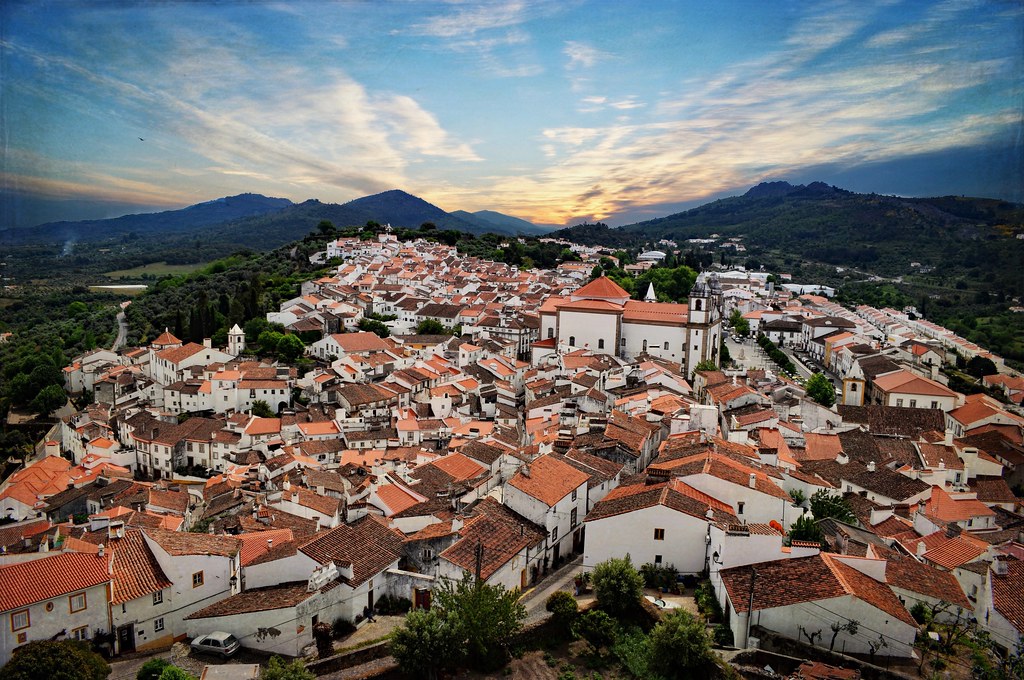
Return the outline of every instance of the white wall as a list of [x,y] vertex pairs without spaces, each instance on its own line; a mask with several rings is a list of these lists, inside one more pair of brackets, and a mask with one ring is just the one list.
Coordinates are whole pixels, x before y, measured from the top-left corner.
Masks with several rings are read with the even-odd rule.
[[[78,592],[86,592],[86,609],[72,613],[70,609],[69,594],[34,603],[29,606],[3,612],[0,628],[4,632],[0,637],[0,664],[6,663],[16,647],[25,643],[18,643],[17,638],[19,633],[26,633],[26,642],[51,639],[63,632],[70,639],[73,630],[82,627],[88,627],[88,638],[92,639],[94,632],[98,629],[105,632],[109,631],[108,603],[109,599],[107,582]],[[29,627],[13,632],[11,614],[23,609],[29,610]],[[47,606],[51,607],[50,611],[46,610]]]
[[[646,353],[681,363],[685,362],[686,329],[684,325],[674,326],[622,322],[622,336],[625,341],[623,354],[627,357],[634,357],[644,351],[644,341],[648,342]],[[668,349],[665,349],[665,343],[668,343]]]
[[[617,328],[621,317],[617,314],[602,314],[560,310],[558,314],[558,340],[562,343],[571,343],[571,347],[580,348],[586,347],[593,352],[599,353],[616,354]],[[604,344],[603,349],[599,348],[599,342],[603,338]],[[576,340],[573,344],[570,340],[571,336]]]
[[[610,558],[619,558],[629,554],[632,562],[636,567],[649,562],[654,564],[656,555],[662,555],[661,566],[671,565],[683,573],[695,573],[704,569],[707,528],[706,520],[694,517],[660,505],[587,522],[587,534],[583,565],[589,568]],[[664,540],[654,540],[654,532],[656,528],[664,529]]]

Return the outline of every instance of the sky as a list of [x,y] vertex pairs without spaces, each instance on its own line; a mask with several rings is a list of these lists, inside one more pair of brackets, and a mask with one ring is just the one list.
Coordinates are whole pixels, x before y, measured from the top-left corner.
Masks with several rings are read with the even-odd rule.
[[317,2],[145,2],[10,0],[0,4],[0,228],[172,209],[243,192],[340,203],[398,187],[446,210],[495,210],[542,224],[562,225],[590,221],[627,224],[744,191],[763,180],[822,181],[856,191],[915,196],[961,194],[1024,201],[1024,6],[1019,0],[748,1],[572,0]]

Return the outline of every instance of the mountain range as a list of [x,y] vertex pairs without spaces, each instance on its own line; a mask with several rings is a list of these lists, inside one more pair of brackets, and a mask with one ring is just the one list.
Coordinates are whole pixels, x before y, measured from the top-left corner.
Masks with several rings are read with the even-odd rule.
[[181,236],[196,233],[209,242],[238,241],[239,245],[252,245],[255,241],[273,248],[303,237],[322,220],[329,220],[339,228],[364,224],[370,221],[401,227],[416,228],[425,223],[432,223],[439,229],[449,229],[476,234],[494,232],[512,235],[543,233],[547,231],[524,220],[492,211],[467,212],[462,210],[449,213],[422,199],[400,190],[392,190],[340,204],[326,203],[313,199],[296,204],[289,200],[248,193],[221,198],[180,209],[155,213],[126,215],[114,219],[52,222],[32,227],[0,231],[0,243],[19,244],[75,241],[82,242],[98,241],[127,234]]

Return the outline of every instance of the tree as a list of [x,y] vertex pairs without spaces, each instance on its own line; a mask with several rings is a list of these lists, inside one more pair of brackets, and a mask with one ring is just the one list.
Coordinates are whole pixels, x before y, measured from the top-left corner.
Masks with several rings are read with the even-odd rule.
[[737,334],[744,337],[748,335],[750,330],[749,320],[745,319],[739,309],[737,308],[732,311],[729,319],[729,323]]
[[288,664],[279,656],[276,655],[271,657],[266,667],[260,675],[261,680],[315,680],[316,676],[306,668],[301,659],[295,659]]
[[600,607],[613,616],[631,613],[640,605],[644,585],[643,578],[632,564],[628,554],[623,558],[612,558],[596,565],[593,571],[592,580],[596,598]]
[[513,635],[520,630],[526,615],[525,607],[518,601],[517,594],[500,585],[490,585],[477,580],[467,572],[462,580],[455,582],[448,582],[438,591],[435,601],[447,616],[454,616],[459,623],[462,646],[465,650],[467,662],[476,669],[487,670],[495,668],[505,661],[508,655],[508,645]]
[[367,318],[362,318],[358,324],[358,328],[361,330],[374,333],[382,338],[386,338],[390,336],[390,330],[386,324],[379,320]]
[[74,301],[69,304],[67,308],[68,317],[75,318],[82,316],[88,312],[88,306],[84,303],[80,301]]
[[831,383],[825,375],[821,373],[814,373],[807,381],[804,386],[807,397],[819,404],[826,407],[831,407],[835,402],[835,389]]
[[60,386],[54,385],[48,385],[39,392],[29,405],[32,410],[43,415],[47,415],[63,406],[67,402],[67,397],[64,391]]
[[979,379],[987,375],[992,375],[998,373],[994,363],[990,358],[979,356],[973,357],[967,361],[965,368],[966,372],[972,376]]
[[821,528],[811,516],[803,514],[794,523],[789,532],[789,537],[790,541],[804,541],[821,543],[824,537]]
[[253,405],[251,409],[252,416],[263,418],[270,418],[275,417],[275,414],[268,403],[263,400],[257,400]]
[[86,643],[72,640],[42,640],[31,642],[16,649],[12,657],[0,670],[0,680],[37,680],[42,677],[48,680],[104,680],[111,672],[110,666],[97,654],[91,651]]
[[305,345],[301,339],[297,335],[291,334],[287,334],[282,337],[278,343],[276,349],[278,356],[286,361],[293,361],[302,355],[305,350]]
[[711,647],[711,641],[706,632],[704,623],[684,609],[674,609],[650,632],[651,651],[650,668],[669,680],[677,678],[708,677],[712,676],[717,665]]
[[438,321],[431,319],[425,319],[416,326],[416,334],[425,335],[443,335],[448,334],[448,330]]
[[856,524],[856,519],[849,504],[841,496],[829,494],[826,490],[822,489],[812,495],[810,502],[810,509],[816,519],[834,518],[849,524]]
[[325,236],[332,235],[336,232],[336,227],[331,221],[327,220],[322,220],[318,223],[317,228],[320,234]]
[[391,655],[395,658],[403,672],[410,677],[420,677],[432,680],[438,678],[441,670],[458,664],[464,652],[462,645],[463,634],[461,625],[455,613],[434,608],[428,611],[421,609],[414,610],[407,615],[403,624],[394,631],[389,644]]

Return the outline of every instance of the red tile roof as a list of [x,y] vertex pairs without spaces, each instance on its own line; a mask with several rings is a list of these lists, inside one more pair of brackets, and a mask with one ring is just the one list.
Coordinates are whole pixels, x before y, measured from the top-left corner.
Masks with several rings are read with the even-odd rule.
[[74,553],[63,553],[54,556],[0,567],[0,611],[8,611],[108,582],[111,578],[108,569],[108,557],[100,557],[94,554]]
[[402,553],[403,538],[402,534],[388,527],[383,519],[373,515],[368,515],[350,524],[344,524],[320,535],[300,546],[302,552],[323,565],[332,560],[338,565],[352,565],[354,577],[346,580],[353,588],[379,573],[399,559]]
[[739,521],[734,515],[730,506],[676,479],[658,484],[637,484],[618,487],[609,492],[587,515],[586,521],[590,522],[659,505],[703,519],[710,507],[714,512],[713,521],[735,523]]
[[601,276],[575,291],[572,295],[576,298],[619,299],[619,298],[630,299],[630,294],[612,280],[604,276]]
[[109,548],[112,552],[112,574],[114,582],[112,604],[121,604],[172,586],[144,539],[140,530],[128,530],[122,538],[111,541]]
[[553,456],[547,455],[538,458],[529,464],[529,476],[525,475],[522,470],[509,480],[510,485],[549,506],[553,506],[571,492],[587,482],[589,478],[586,474]]

